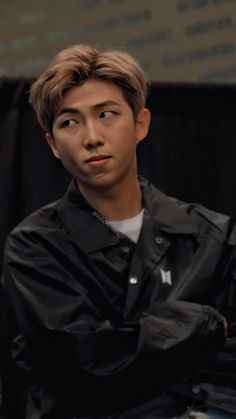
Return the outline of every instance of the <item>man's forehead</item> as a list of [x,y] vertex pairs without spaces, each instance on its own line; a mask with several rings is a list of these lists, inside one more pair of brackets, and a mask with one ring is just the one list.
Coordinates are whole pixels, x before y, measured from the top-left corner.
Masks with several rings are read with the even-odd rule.
[[81,85],[72,86],[67,90],[65,91],[61,100],[58,107],[58,114],[65,108],[73,108],[78,109],[83,108],[86,106],[94,108],[97,108],[108,105],[117,106],[121,106],[125,101],[122,90],[119,86],[117,86],[112,83],[104,81],[90,80],[92,81],[87,81]]

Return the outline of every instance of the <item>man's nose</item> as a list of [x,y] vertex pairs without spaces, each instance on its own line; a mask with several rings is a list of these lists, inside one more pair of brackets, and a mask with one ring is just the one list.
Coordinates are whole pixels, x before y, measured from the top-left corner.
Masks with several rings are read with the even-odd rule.
[[96,122],[89,121],[91,122],[87,122],[85,127],[84,134],[84,147],[88,149],[100,146],[102,146],[104,142],[103,141],[101,137],[101,135],[98,129]]

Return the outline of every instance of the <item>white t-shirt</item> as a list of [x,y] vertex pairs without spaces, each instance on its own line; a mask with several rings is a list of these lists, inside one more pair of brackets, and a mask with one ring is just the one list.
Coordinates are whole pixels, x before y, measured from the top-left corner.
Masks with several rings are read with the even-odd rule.
[[136,216],[125,220],[117,221],[106,221],[113,229],[118,231],[126,235],[132,240],[137,243],[143,221],[144,209],[142,209],[140,213]]

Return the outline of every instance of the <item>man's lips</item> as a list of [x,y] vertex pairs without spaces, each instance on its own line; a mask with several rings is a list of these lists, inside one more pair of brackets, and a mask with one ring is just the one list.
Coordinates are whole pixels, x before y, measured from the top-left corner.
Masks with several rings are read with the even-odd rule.
[[109,159],[111,156],[100,155],[98,156],[93,156],[86,160],[86,163],[95,162],[97,161]]
[[98,156],[93,156],[86,160],[86,162],[89,166],[93,168],[97,168],[97,169],[105,167],[108,163],[111,157],[111,156],[100,155]]

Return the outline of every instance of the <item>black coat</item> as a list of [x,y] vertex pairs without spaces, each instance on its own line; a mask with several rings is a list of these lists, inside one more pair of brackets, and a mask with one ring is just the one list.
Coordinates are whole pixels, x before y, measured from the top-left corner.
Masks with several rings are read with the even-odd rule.
[[[168,418],[182,414],[193,399],[220,405],[236,412],[236,340],[233,326],[236,316],[235,293],[235,226],[229,217],[208,210],[200,205],[183,203],[165,196],[144,179],[140,179],[145,210],[143,225],[137,245],[124,235],[115,231],[85,200],[78,190],[74,180],[62,199],[41,209],[28,217],[12,231],[7,241],[5,253],[4,286],[6,297],[18,330],[13,343],[13,356],[27,386],[40,406],[41,417],[46,419],[102,418]],[[228,321],[228,337],[226,342],[223,315]]]

